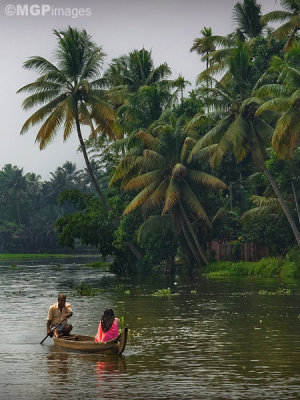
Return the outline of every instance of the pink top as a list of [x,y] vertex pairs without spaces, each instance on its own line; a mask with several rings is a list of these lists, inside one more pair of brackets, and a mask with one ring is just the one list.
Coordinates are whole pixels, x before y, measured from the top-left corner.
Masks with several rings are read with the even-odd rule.
[[107,332],[104,332],[102,331],[101,320],[98,327],[98,331],[96,336],[95,337],[95,342],[104,342],[112,340],[116,338],[119,334],[118,328],[119,322],[118,318],[115,318],[115,319],[111,327]]

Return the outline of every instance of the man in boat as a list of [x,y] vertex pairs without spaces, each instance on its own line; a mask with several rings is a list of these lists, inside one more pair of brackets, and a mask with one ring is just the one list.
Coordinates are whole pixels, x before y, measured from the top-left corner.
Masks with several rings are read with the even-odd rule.
[[72,325],[68,324],[67,319],[71,317],[73,314],[71,306],[69,303],[66,303],[66,295],[61,292],[58,296],[58,302],[50,306],[48,313],[47,320],[47,335],[52,336],[52,330],[55,325],[57,327],[53,331],[54,337],[61,337],[69,334],[72,329]]

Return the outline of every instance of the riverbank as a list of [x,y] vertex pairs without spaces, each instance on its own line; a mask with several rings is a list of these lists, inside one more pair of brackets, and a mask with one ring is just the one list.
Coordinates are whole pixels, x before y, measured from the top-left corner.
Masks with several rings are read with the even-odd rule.
[[238,262],[224,261],[214,262],[205,267],[202,274],[207,277],[212,277],[243,276],[266,277],[295,278],[300,278],[300,251],[297,249],[293,249],[284,257],[273,257],[263,258],[256,262],[246,262],[242,261]]

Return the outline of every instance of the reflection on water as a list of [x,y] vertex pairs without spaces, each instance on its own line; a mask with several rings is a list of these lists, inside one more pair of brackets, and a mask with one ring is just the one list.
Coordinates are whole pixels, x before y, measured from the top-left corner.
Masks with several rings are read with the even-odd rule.
[[116,375],[120,374],[125,372],[125,356],[112,356],[107,355],[103,356],[101,361],[96,361],[95,366],[95,370],[97,375],[99,379],[99,381],[104,381],[109,377],[110,377],[115,374]]
[[58,385],[62,382],[68,383],[70,381],[69,377],[70,369],[70,365],[69,354],[66,352],[50,351],[47,355],[47,364],[48,368],[49,380],[54,386]]
[[[149,278],[134,282],[127,279],[118,280],[115,276],[101,270],[81,267],[73,262],[63,264],[61,270],[55,270],[48,265],[19,265],[14,270],[9,266],[0,266],[0,316],[3,329],[0,334],[0,400],[47,400],[67,398],[71,400],[124,399],[254,399],[298,399],[300,388],[300,322],[299,316],[300,281],[283,282],[271,280],[227,280],[213,281],[196,278],[191,281],[176,275],[176,285],[167,278]],[[108,307],[114,309],[117,316],[123,316],[130,329],[125,353],[121,357],[82,353],[55,347],[49,337],[42,346],[38,343],[45,337],[47,311],[60,291],[65,291],[75,313],[72,319],[74,333],[95,335],[103,310]],[[93,297],[80,297],[74,289],[82,283],[103,289],[103,293]],[[289,288],[293,290],[290,296],[259,295],[259,290],[271,291],[280,287]],[[156,290],[171,287],[176,296],[164,297],[151,296]]]

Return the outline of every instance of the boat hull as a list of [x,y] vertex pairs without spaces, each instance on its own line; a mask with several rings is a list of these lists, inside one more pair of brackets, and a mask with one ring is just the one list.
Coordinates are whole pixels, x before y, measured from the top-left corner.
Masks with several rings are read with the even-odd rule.
[[112,354],[122,354],[125,348],[127,337],[128,328],[125,328],[117,338],[111,341],[103,342],[95,342],[94,337],[83,335],[77,335],[73,334],[69,336],[60,338],[54,338],[54,345],[57,346],[72,350],[91,353]]

